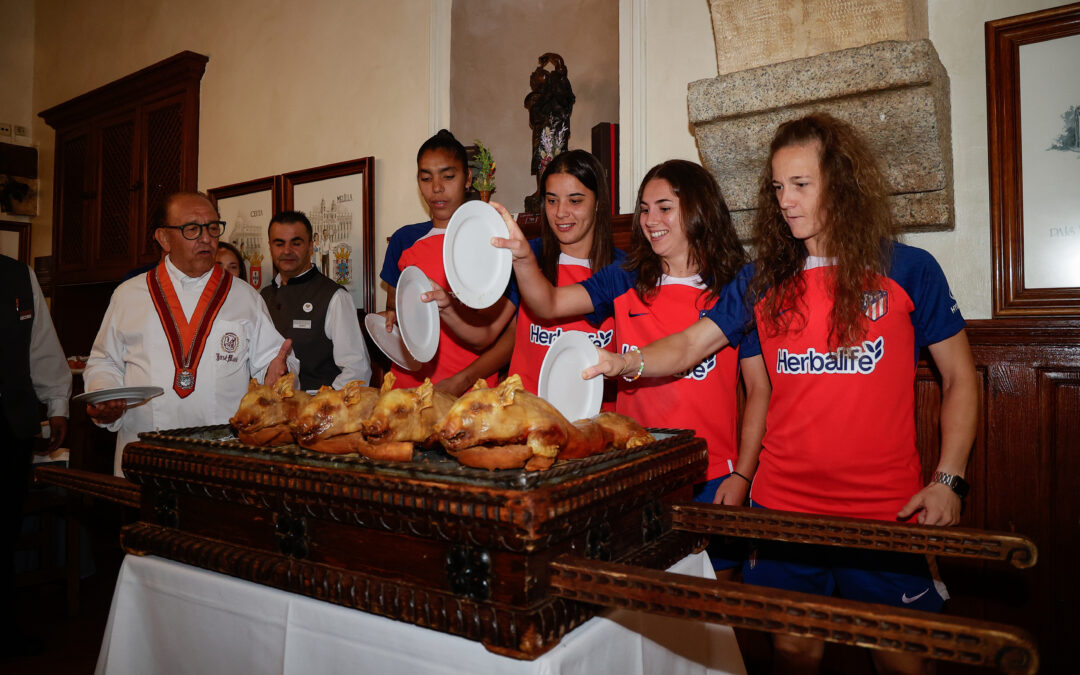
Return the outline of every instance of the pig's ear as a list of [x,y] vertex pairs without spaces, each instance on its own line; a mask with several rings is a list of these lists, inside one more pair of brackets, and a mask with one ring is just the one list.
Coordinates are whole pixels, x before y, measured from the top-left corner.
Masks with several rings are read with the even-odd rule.
[[347,382],[343,390],[344,401],[346,405],[350,405],[360,398],[363,389],[365,388],[363,382],[358,380]]
[[291,398],[294,394],[294,387],[293,374],[288,372],[287,372],[273,384],[273,390],[277,395],[283,398]]
[[250,378],[248,392],[254,391],[259,385],[258,381],[254,378]]
[[506,407],[513,404],[516,392],[523,390],[519,376],[515,375],[507,379],[497,386],[496,391],[499,407]]
[[429,378],[425,378],[425,381],[415,389],[418,408],[421,410],[432,406],[432,400],[434,388]]
[[469,390],[470,391],[480,390],[489,388],[486,380],[480,377],[472,386]]
[[387,372],[384,376],[382,384],[380,390],[380,394],[385,394],[393,389],[394,385],[396,382],[396,376],[391,372]]

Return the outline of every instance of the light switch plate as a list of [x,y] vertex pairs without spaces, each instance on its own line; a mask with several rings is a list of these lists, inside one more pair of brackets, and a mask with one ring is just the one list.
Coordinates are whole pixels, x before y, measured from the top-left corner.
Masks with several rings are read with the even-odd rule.
[[19,138],[29,138],[29,130],[26,126],[16,125],[13,127],[14,137],[18,139]]

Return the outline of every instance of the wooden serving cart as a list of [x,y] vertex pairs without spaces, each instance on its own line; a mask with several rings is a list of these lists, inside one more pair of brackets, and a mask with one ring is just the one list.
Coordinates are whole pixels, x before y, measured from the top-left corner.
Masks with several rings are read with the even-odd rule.
[[[257,449],[240,443],[227,426],[144,433],[124,450],[123,471],[138,488],[140,520],[122,531],[122,545],[128,553],[158,555],[236,577],[480,641],[490,651],[517,658],[534,659],[604,607],[619,607],[893,651],[1028,674],[1038,669],[1038,654],[1028,633],[1007,625],[667,573],[662,570],[704,545],[710,534],[915,553],[1003,560],[1023,568],[1036,563],[1035,546],[1024,537],[966,529],[894,524],[692,503],[692,485],[705,472],[706,445],[690,431],[652,430],[658,441],[643,448],[616,451],[556,465],[544,472],[486,471],[464,467],[438,451],[425,451],[409,464],[319,454],[296,446]],[[134,502],[132,492],[110,484],[107,491]]]

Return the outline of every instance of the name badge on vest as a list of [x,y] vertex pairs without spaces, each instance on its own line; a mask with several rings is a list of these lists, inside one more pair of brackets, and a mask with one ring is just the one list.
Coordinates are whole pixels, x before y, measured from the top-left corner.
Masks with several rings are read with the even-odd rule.
[[311,320],[293,320],[292,327],[298,329],[311,329]]

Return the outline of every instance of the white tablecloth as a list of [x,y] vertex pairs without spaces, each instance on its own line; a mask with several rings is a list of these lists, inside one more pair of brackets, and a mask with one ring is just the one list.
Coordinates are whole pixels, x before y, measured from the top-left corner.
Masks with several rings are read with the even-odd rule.
[[[127,555],[119,573],[96,673],[141,675],[294,673],[303,675],[330,673],[534,674],[541,675],[657,674],[746,673],[732,629],[727,627],[620,610],[595,617],[562,639],[558,645],[534,661],[522,661],[489,653],[480,643],[159,558]],[[701,577],[714,577],[706,554],[691,555],[673,566],[670,571]]]

